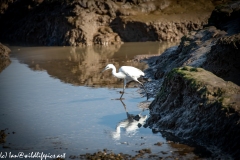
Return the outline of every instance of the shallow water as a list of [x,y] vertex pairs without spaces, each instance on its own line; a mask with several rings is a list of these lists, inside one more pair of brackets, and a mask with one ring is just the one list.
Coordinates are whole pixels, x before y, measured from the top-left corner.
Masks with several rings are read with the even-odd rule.
[[[161,157],[173,157],[192,158],[197,156],[193,153],[194,148],[189,146],[180,144],[174,145],[166,140],[160,132],[153,134],[152,130],[143,127],[145,121],[149,113],[143,106],[147,106],[150,102],[146,102],[146,97],[142,97],[137,83],[132,83],[126,90],[123,101],[112,100],[120,97],[122,82],[113,77],[110,71],[99,73],[108,63],[113,63],[118,67],[122,65],[132,65],[142,70],[146,68],[146,65],[135,60],[133,56],[144,54],[161,54],[164,50],[174,44],[165,44],[153,42],[145,43],[127,43],[121,46],[76,48],[70,47],[11,47],[11,59],[12,63],[4,70],[0,74],[0,129],[6,129],[7,136],[6,143],[0,145],[5,147],[0,149],[0,153],[12,153],[17,154],[23,151],[25,155],[34,152],[41,152],[52,155],[65,154],[64,158],[68,159],[70,155],[77,155],[87,153],[92,153],[106,148],[116,153],[124,152],[135,156],[137,150],[145,148],[151,148],[152,154],[156,154]],[[153,145],[158,142],[162,142],[161,146]]]

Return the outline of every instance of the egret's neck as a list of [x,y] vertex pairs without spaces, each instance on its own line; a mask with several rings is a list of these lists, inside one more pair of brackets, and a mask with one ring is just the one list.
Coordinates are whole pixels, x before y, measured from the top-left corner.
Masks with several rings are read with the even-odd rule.
[[116,73],[117,75],[116,71],[116,67],[114,65],[112,68],[112,73],[115,77]]
[[116,67],[114,65],[112,68],[112,73],[115,77],[119,78],[123,78],[123,77],[122,73],[117,72],[119,73],[116,72]]

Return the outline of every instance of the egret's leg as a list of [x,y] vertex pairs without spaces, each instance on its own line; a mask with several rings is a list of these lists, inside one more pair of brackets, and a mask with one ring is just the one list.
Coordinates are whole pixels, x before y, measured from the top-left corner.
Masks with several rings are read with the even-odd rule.
[[136,80],[134,80],[141,84],[143,88],[145,91],[147,98],[148,101],[149,97],[145,87],[144,86],[140,81]]
[[124,79],[123,85],[123,89],[122,93],[120,97],[121,100],[124,93],[126,85],[126,79]]
[[149,97],[148,94],[143,84],[141,84],[146,93],[147,99],[148,101]]

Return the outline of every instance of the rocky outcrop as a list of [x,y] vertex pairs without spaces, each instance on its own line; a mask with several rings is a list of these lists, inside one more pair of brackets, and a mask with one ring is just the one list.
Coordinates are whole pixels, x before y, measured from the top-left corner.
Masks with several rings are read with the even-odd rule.
[[210,150],[217,146],[226,153],[230,153],[234,158],[239,159],[240,157],[239,151],[240,143],[240,87],[233,83],[226,81],[203,69],[185,66],[185,67],[177,68],[168,73],[158,94],[155,99],[151,104],[149,108],[151,117],[147,121],[148,125],[155,130],[165,130],[173,133],[177,136],[182,138],[191,140],[197,143],[205,146]]
[[11,62],[9,56],[9,54],[11,50],[6,46],[0,43],[0,72],[6,68]]
[[68,45],[75,46],[99,44],[104,45],[115,44],[132,41],[171,41],[178,40],[187,33],[192,30],[200,29],[206,24],[211,12],[214,7],[214,1],[182,1],[166,0],[162,1],[158,0],[148,1],[142,0],[138,1],[132,0],[119,1],[111,0],[93,0],[89,1],[81,0],[63,0],[65,1],[37,0],[33,1],[29,0],[5,0],[1,3],[0,12],[0,21],[2,22],[0,28],[0,39],[5,42],[16,43],[42,45]]

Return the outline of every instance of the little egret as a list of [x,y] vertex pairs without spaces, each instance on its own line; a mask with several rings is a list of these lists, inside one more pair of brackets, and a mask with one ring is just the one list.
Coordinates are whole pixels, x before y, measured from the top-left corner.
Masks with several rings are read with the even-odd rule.
[[102,72],[106,71],[104,70],[112,69],[112,73],[115,77],[120,79],[124,79],[123,86],[123,91],[120,98],[121,100],[124,93],[127,82],[128,84],[131,81],[135,81],[141,84],[145,91],[147,96],[147,100],[148,99],[148,95],[144,86],[138,79],[140,77],[146,75],[141,70],[131,66],[123,66],[119,68],[119,72],[117,74],[116,69],[116,67],[112,64],[108,64],[103,70]]

